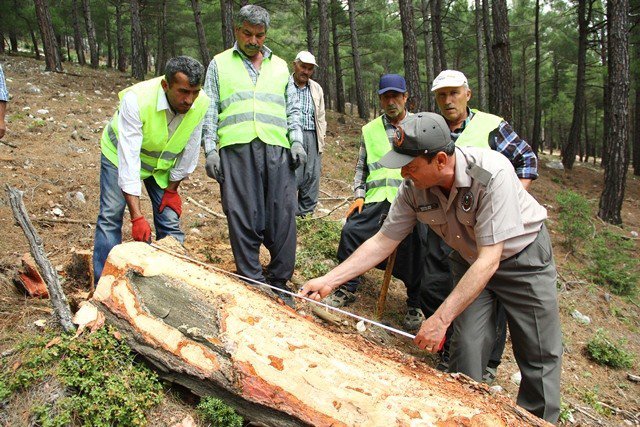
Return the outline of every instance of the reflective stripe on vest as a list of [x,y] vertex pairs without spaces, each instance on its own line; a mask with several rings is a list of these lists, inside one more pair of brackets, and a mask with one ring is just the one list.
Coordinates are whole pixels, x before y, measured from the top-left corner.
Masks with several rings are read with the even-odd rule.
[[[169,182],[170,172],[176,161],[177,157],[181,154],[189,140],[191,135],[203,118],[209,104],[209,98],[202,90],[190,109],[185,115],[169,140],[168,130],[165,110],[157,110],[158,96],[165,96],[161,83],[163,77],[158,77],[129,87],[119,93],[120,100],[129,91],[135,92],[137,99],[140,119],[143,124],[142,129],[142,144],[140,152],[140,178],[145,179],[152,175],[161,188],[166,188]],[[118,124],[119,112],[116,111],[111,121],[104,129],[101,140],[102,153],[117,167],[118,163],[117,147],[119,142]]]
[[265,58],[262,63],[257,81],[254,85],[239,53],[233,49],[228,49],[214,57],[218,73],[220,100],[219,106],[220,110],[218,129],[219,148],[235,144],[249,143],[257,137],[265,143],[290,148],[290,143],[287,136],[288,130],[285,93],[289,78],[287,64],[280,58],[272,54],[270,58]]
[[385,127],[381,116],[363,126],[362,131],[367,157],[367,166],[369,173],[366,180],[366,188],[365,203],[369,203],[380,202],[386,200],[391,203],[395,198],[399,187],[403,180],[399,169],[390,169],[382,167],[378,162],[391,148]]
[[474,114],[472,118],[454,144],[461,147],[468,147],[470,146],[482,148],[490,148],[488,139],[491,132],[496,129],[503,120],[501,117],[486,113],[474,109],[471,110]]

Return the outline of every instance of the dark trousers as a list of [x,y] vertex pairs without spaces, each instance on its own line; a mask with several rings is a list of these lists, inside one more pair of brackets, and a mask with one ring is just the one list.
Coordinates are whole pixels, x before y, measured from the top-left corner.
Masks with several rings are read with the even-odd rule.
[[[295,213],[296,207],[296,188],[294,171],[290,168],[291,158],[289,149],[264,143],[257,138],[250,143],[227,146],[220,150],[221,161],[225,176],[225,180],[221,186],[222,204],[228,223],[230,241],[238,273],[254,280],[262,282],[266,281],[274,286],[283,287],[292,276],[295,263],[296,237]],[[259,250],[263,243],[272,257],[264,275],[259,259]]]
[[316,130],[305,130],[303,133],[303,146],[307,154],[307,162],[303,165],[297,168],[295,172],[298,192],[298,206],[296,215],[301,216],[313,213],[318,202],[318,196],[320,183],[321,167],[321,155],[318,150],[318,144]]
[[[391,204],[386,200],[381,202],[365,204],[361,213],[355,213],[350,216],[343,227],[337,254],[338,260],[341,262],[345,260],[361,245],[380,230],[381,224],[381,219],[387,216]],[[403,282],[407,290],[407,306],[420,308],[420,284],[422,268],[422,248],[417,226],[400,244],[397,249],[397,253],[392,275]],[[360,282],[360,276],[347,282],[343,286],[351,292],[355,292]],[[386,259],[376,267],[384,270],[386,266]]]

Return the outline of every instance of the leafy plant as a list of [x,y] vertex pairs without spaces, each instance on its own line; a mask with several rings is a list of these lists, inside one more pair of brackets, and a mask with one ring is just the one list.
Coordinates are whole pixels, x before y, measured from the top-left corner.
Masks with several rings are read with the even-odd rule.
[[337,247],[340,237],[341,228],[339,224],[333,221],[314,220],[310,221],[306,220],[305,221],[299,220],[297,223],[299,244],[303,247],[297,254],[296,269],[304,272],[305,277],[313,277],[325,274],[329,271],[333,263],[337,262],[336,254],[337,252]]
[[589,270],[593,277],[594,282],[602,286],[608,286],[613,293],[620,295],[633,295],[637,292],[638,274],[638,261],[635,251],[635,246],[633,242],[625,239],[621,236],[615,233],[605,230],[597,236],[592,242],[590,246],[590,257],[592,261]]
[[572,419],[573,421],[573,409],[567,404],[563,401],[561,401],[560,412],[558,419],[559,424],[560,423],[564,423],[571,422]]
[[625,340],[622,339],[618,341],[617,345],[610,340],[602,329],[598,329],[594,337],[587,343],[586,350],[589,357],[599,364],[609,366],[617,369],[620,368],[631,368],[633,361],[633,355],[624,349]]
[[611,415],[611,411],[607,408],[602,405],[598,398],[598,387],[594,387],[594,389],[590,390],[586,390],[583,395],[583,400],[588,404],[599,414],[608,416]]
[[243,423],[242,417],[236,413],[234,409],[230,407],[221,400],[210,396],[208,396],[203,398],[198,405],[197,409],[201,416],[214,427],[242,427]]
[[558,230],[564,238],[563,245],[569,250],[573,251],[593,232],[593,227],[589,219],[591,214],[589,203],[584,197],[570,190],[559,192],[556,198],[559,205],[559,225]]

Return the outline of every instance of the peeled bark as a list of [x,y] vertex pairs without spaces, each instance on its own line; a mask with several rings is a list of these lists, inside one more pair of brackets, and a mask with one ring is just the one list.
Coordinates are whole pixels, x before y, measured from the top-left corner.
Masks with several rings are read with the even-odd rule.
[[316,426],[445,425],[548,425],[515,406],[506,396],[492,396],[485,385],[479,384],[461,375],[454,376],[436,371],[415,358],[370,342],[358,335],[332,332],[306,316],[276,302],[256,288],[144,243],[132,242],[115,247],[110,254],[92,300],[110,323],[115,324],[131,346],[158,368],[161,376],[185,386],[200,396],[216,395],[238,410],[247,420],[277,426],[312,425]]

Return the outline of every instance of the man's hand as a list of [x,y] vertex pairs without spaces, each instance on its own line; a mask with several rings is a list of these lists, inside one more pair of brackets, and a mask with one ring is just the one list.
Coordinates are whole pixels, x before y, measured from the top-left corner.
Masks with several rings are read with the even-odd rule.
[[350,206],[346,214],[346,218],[348,218],[357,210],[358,213],[361,213],[363,208],[364,202],[364,198],[357,198]]
[[224,176],[222,168],[220,154],[219,156],[218,150],[213,150],[208,153],[206,159],[205,168],[207,176],[216,180],[220,184],[224,183]]
[[307,161],[307,154],[304,149],[301,143],[296,141],[292,144],[291,148],[292,162],[292,168],[296,169],[299,167],[304,165]]
[[149,225],[144,216],[140,216],[131,220],[132,224],[132,236],[135,241],[139,241],[149,243],[151,243],[151,230]]
[[432,353],[435,353],[441,349],[444,343],[446,331],[449,325],[447,325],[434,315],[432,315],[422,323],[419,331],[414,339],[414,343],[420,348],[428,351]]
[[328,295],[333,291],[333,287],[330,286],[325,279],[324,276],[322,276],[311,280],[307,282],[299,292],[300,296],[304,296],[317,301],[321,300]]
[[171,190],[167,188],[164,190],[164,194],[162,198],[161,203],[158,209],[158,213],[162,213],[165,207],[170,207],[180,218],[182,211],[182,206],[181,208],[182,202],[180,196],[176,190]]

